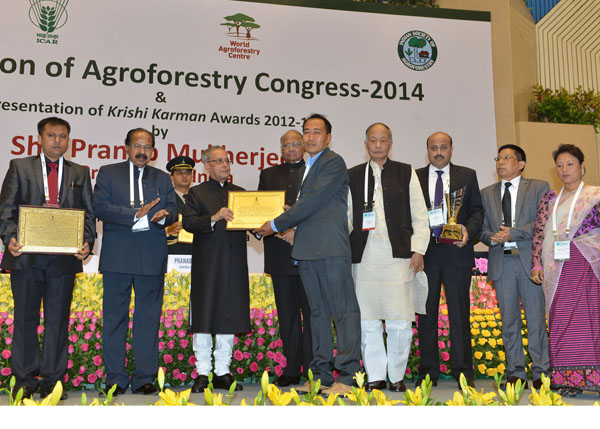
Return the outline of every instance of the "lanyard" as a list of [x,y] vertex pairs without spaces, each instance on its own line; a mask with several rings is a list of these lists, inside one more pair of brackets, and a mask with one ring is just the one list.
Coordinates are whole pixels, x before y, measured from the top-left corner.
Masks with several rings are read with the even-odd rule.
[[[129,170],[130,182],[129,186],[130,194],[130,205],[133,209],[135,207],[134,194],[134,164],[130,162],[129,165]],[[139,172],[138,183],[138,190],[140,201],[140,207],[144,206],[144,201],[142,181],[143,171],[145,167],[142,167]]]
[[[368,208],[368,183],[369,175],[368,177],[369,167],[370,161],[366,163],[365,173],[364,186],[364,205],[365,209]],[[372,207],[374,207],[378,186],[378,182],[375,177],[375,175],[373,175],[374,179],[374,185]]]
[[[576,201],[584,185],[582,180],[575,194],[571,204],[568,216],[566,228],[566,233],[568,236],[569,232],[573,214]],[[556,200],[553,210],[553,233],[556,237],[558,233],[557,231],[557,227],[556,214],[558,205],[561,197],[565,188],[564,185]]]
[[[50,199],[49,195],[49,191],[47,174],[47,169],[45,159],[45,155],[43,154],[40,156],[42,168],[43,182],[45,198],[46,204],[48,204]],[[63,157],[60,157],[58,163],[59,163],[58,172],[58,188],[57,205],[59,202],[63,171]]]

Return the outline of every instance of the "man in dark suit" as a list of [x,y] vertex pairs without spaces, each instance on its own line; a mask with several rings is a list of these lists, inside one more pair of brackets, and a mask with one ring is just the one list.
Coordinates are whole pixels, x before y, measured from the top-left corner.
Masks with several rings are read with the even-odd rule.
[[[438,314],[441,284],[444,284],[450,324],[451,360],[452,375],[458,380],[462,372],[465,376],[469,385],[474,386],[474,379],[470,327],[470,287],[472,268],[474,264],[474,239],[478,237],[483,220],[483,210],[476,173],[470,168],[458,166],[450,163],[453,148],[451,136],[444,132],[436,132],[427,138],[427,151],[430,164],[416,171],[419,178],[429,213],[430,225],[432,232],[429,245],[424,260],[429,289],[426,305],[426,315],[419,314],[418,319],[419,346],[421,361],[417,385],[428,373],[436,386],[439,373],[438,326]],[[442,224],[449,214],[443,196],[465,187],[462,203],[457,222],[462,231],[463,240],[452,244],[443,244],[438,241],[442,228],[437,220],[440,216],[439,211],[436,217],[435,209],[442,207],[443,215]]]
[[108,391],[116,383],[115,394],[124,393],[130,382],[125,364],[127,335],[132,284],[135,291],[135,308],[133,320],[133,350],[135,362],[135,369],[131,378],[132,393],[152,394],[158,389],[152,384],[158,370],[158,332],[167,262],[167,250],[165,226],[173,223],[177,215],[174,189],[168,174],[148,165],[154,148],[154,135],[141,127],[128,131],[125,141],[125,148],[129,157],[128,161],[101,167],[96,180],[94,204],[94,213],[103,223],[103,236],[99,267],[103,275],[104,294],[103,299],[103,353],[106,371],[105,385]]
[[508,383],[516,383],[519,379],[527,386],[527,377],[521,330],[521,303],[525,312],[528,336],[528,351],[532,361],[532,375],[533,385],[538,390],[541,386],[541,374],[547,374],[549,366],[548,336],[547,332],[544,294],[541,287],[533,282],[530,277],[532,261],[532,238],[539,202],[549,189],[549,184],[545,181],[525,178],[521,175],[526,163],[526,154],[519,146],[508,144],[499,148],[496,159],[496,169],[501,181],[485,188],[481,192],[485,214],[480,240],[489,246],[488,265],[488,280],[492,281],[495,288],[502,319],[502,333],[503,343],[506,353]]
[[[338,393],[343,394],[350,392],[354,374],[360,370],[360,311],[355,293],[351,270],[351,256],[347,219],[348,175],[344,160],[328,148],[331,138],[331,124],[323,115],[313,114],[303,122],[303,143],[308,156],[297,202],[283,214],[254,231],[263,236],[279,231],[294,234],[290,228],[296,226],[292,255],[299,263],[300,274],[311,309],[311,322],[313,346],[313,359],[310,366],[316,380],[320,378],[326,394]],[[337,355],[334,362],[331,328],[332,316],[337,330]],[[339,369],[339,375],[334,384],[333,368]]]
[[[82,260],[86,258],[93,247],[95,238],[95,221],[92,209],[92,191],[89,169],[64,159],[63,155],[68,149],[70,126],[64,119],[52,117],[44,119],[38,123],[38,137],[42,155],[11,160],[0,194],[0,235],[8,251],[4,254],[1,267],[11,271],[11,285],[14,301],[14,327],[12,349],[12,372],[16,379],[15,393],[23,387],[23,397],[30,397],[39,388],[42,399],[51,393],[57,381],[62,381],[67,369],[68,325],[75,274],[82,271]],[[29,253],[24,255],[21,250],[22,246],[16,239],[19,220],[19,205],[42,205],[85,210],[84,244],[74,256]],[[37,330],[40,320],[40,307],[42,300],[44,307],[44,323],[45,329],[41,361]],[[61,400],[66,398],[67,394],[63,393]]]
[[[298,264],[291,256],[291,246],[278,235],[264,238],[264,272],[271,275],[272,279],[277,309],[280,336],[283,342],[284,354],[287,360],[287,364],[281,377],[274,382],[277,386],[284,387],[300,382],[301,366],[306,377],[312,355],[312,347],[310,317],[310,309],[302,284],[298,268]],[[285,202],[286,206],[291,207],[296,201],[304,166],[304,149],[302,141],[302,134],[294,130],[289,130],[280,139],[282,155],[286,163],[262,170],[260,176],[258,190],[282,190],[286,191]]]
[[175,190],[178,216],[177,221],[173,224],[166,227],[168,248],[168,253],[174,255],[192,255],[192,244],[185,242],[178,242],[178,233],[183,229],[181,219],[185,204],[185,197],[188,193],[192,182],[195,163],[192,158],[185,156],[180,156],[170,160],[165,169],[170,173],[172,182]]
[[[229,390],[234,381],[230,371],[234,342],[234,334],[251,331],[249,310],[250,304],[248,277],[246,231],[226,230],[227,221],[233,220],[234,213],[227,205],[229,191],[243,191],[244,189],[230,182],[230,159],[222,146],[212,146],[204,151],[202,155],[204,167],[209,176],[209,180],[193,187],[188,194],[183,216],[183,227],[194,234],[192,257],[189,328],[193,334],[193,348],[196,358],[196,367],[198,375],[192,388],[193,393],[202,393],[208,385],[208,377],[213,368],[212,362],[214,353],[214,377],[212,381],[214,388]],[[241,384],[236,384],[236,390],[242,390]]]

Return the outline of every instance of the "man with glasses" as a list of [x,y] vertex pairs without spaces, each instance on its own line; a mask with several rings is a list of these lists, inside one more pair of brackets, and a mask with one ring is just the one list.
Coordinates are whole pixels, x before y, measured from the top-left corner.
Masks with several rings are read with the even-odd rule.
[[[264,273],[271,274],[277,308],[280,334],[287,363],[283,373],[275,382],[280,388],[299,383],[301,374],[307,377],[308,368],[312,357],[312,342],[311,337],[310,310],[298,269],[298,262],[291,258],[291,242],[284,240],[295,233],[293,229],[285,236],[281,234],[264,238]],[[258,189],[267,191],[282,190],[286,192],[285,198],[286,210],[296,202],[305,163],[303,158],[304,150],[301,133],[290,129],[280,138],[281,152],[285,163],[262,170],[260,174]]]
[[526,164],[526,154],[519,146],[508,144],[498,148],[498,154],[495,158],[497,174],[502,180],[481,190],[485,216],[479,240],[489,246],[488,265],[488,279],[493,281],[497,296],[502,319],[502,337],[506,354],[508,383],[516,383],[519,379],[527,386],[527,376],[521,331],[521,303],[524,310],[527,323],[528,339],[528,351],[532,361],[531,366],[533,385],[538,390],[541,386],[541,374],[547,374],[549,363],[548,338],[546,325],[545,302],[542,288],[530,280],[532,261],[532,238],[539,202],[549,189],[549,184],[541,180],[523,178],[522,173]]
[[[124,393],[130,383],[133,393],[146,394],[157,393],[157,388],[153,385],[158,369],[158,330],[164,290],[164,276],[167,266],[167,246],[164,228],[176,220],[177,212],[174,189],[168,174],[148,165],[154,149],[154,135],[141,127],[128,131],[125,141],[125,149],[129,157],[127,161],[101,167],[96,180],[93,206],[96,217],[103,222],[103,235],[99,269],[103,274],[103,353],[106,372],[106,391],[116,384],[115,394]],[[133,319],[133,349],[135,368],[130,380],[125,364],[127,332],[132,285],[135,291],[135,309]]]
[[[188,330],[193,333],[193,349],[195,353],[197,376],[192,388],[193,393],[202,393],[208,385],[208,377],[213,368],[212,362],[214,334],[214,376],[212,381],[214,388],[228,390],[234,381],[229,369],[233,353],[234,335],[250,331],[249,300],[249,284],[247,258],[246,231],[226,230],[226,222],[233,220],[234,214],[228,206],[228,191],[243,191],[243,188],[230,183],[230,160],[226,151],[220,146],[213,146],[203,151],[202,158],[209,180],[191,188],[187,196],[183,214],[183,228],[194,234],[192,257],[190,308]],[[236,390],[242,390],[242,385],[236,384]]]
[[166,167],[167,171],[170,173],[172,182],[175,190],[178,215],[177,221],[166,228],[168,248],[168,253],[175,255],[191,255],[192,249],[192,245],[189,243],[178,242],[178,235],[182,228],[181,218],[185,204],[185,197],[188,193],[193,179],[193,171],[195,163],[192,158],[185,156],[179,156],[169,161]]

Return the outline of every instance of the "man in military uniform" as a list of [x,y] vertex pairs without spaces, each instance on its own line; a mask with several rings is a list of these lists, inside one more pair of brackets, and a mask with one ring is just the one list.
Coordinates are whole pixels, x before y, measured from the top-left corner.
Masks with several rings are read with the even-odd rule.
[[167,235],[168,253],[175,255],[191,255],[192,251],[192,243],[178,242],[178,235],[182,228],[182,223],[181,218],[185,204],[185,197],[188,193],[193,179],[193,170],[195,166],[195,162],[192,158],[185,156],[179,156],[169,161],[165,169],[170,173],[172,182],[175,189],[178,215],[178,221],[166,228]]

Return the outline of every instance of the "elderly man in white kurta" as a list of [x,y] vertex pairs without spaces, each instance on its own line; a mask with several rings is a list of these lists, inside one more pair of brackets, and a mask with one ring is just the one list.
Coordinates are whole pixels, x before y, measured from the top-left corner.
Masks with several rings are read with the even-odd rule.
[[[385,124],[376,123],[367,128],[365,145],[371,160],[349,169],[350,189],[348,209],[354,280],[361,313],[361,345],[363,360],[368,378],[367,390],[386,388],[386,372],[390,382],[389,389],[393,391],[405,391],[404,377],[406,370],[412,337],[412,323],[415,319],[415,312],[424,312],[427,293],[427,282],[423,269],[423,258],[429,242],[429,230],[427,210],[418,178],[410,165],[390,160],[388,156],[393,142],[391,130]],[[383,337],[383,320],[387,337],[387,352]]]

